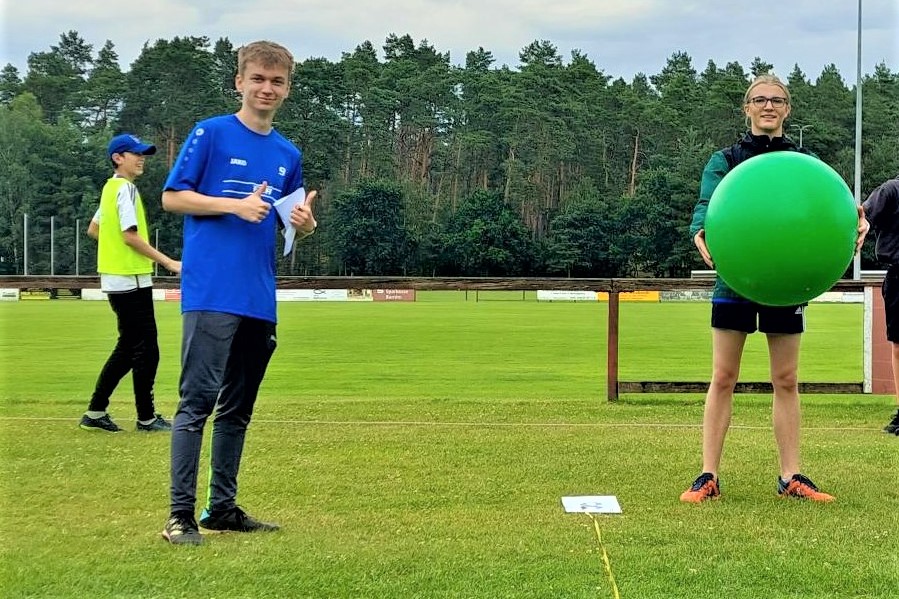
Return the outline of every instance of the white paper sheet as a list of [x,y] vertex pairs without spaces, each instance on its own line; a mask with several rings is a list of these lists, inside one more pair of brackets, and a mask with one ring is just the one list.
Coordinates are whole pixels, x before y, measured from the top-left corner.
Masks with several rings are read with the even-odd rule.
[[571,497],[561,497],[564,510],[568,513],[593,513],[616,514],[622,513],[621,508],[616,496],[569,496]]
[[305,203],[306,194],[305,189],[302,187],[292,193],[282,197],[273,203],[273,205],[283,226],[282,233],[284,237],[285,241],[283,256],[287,256],[293,248],[294,242],[296,235],[296,231],[290,223],[290,214],[294,206]]

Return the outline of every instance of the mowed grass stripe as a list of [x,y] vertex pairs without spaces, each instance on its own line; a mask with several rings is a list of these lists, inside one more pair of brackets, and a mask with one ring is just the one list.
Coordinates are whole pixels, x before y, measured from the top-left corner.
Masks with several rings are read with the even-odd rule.
[[[600,520],[621,597],[654,599],[714,595],[731,598],[894,598],[899,587],[899,538],[895,533],[899,439],[881,433],[894,398],[864,395],[808,395],[803,398],[803,459],[805,471],[838,501],[826,506],[779,500],[774,493],[778,459],[770,427],[770,396],[738,395],[722,466],[722,499],[710,505],[684,506],[676,498],[699,471],[703,394],[639,394],[605,402],[605,305],[544,303],[517,300],[466,302],[462,293],[421,294],[416,304],[285,304],[280,307],[279,343],[250,428],[241,475],[240,502],[252,513],[281,522],[285,529],[273,535],[216,535],[200,548],[172,548],[158,537],[167,513],[169,436],[133,432],[133,408],[127,379],[113,398],[112,413],[129,432],[117,435],[88,434],[76,428],[100,366],[114,343],[115,325],[108,305],[85,302],[0,305],[0,451],[5,474],[0,480],[0,595],[13,597],[244,598],[593,598],[611,596],[589,518],[561,513],[563,495],[612,494],[618,496],[625,513]],[[707,380],[710,362],[707,304],[642,305],[622,305],[622,378],[632,380]],[[801,379],[831,382],[861,380],[861,306],[811,306],[801,365]],[[160,409],[170,415],[176,406],[180,325],[177,304],[157,304],[162,358],[156,392]],[[747,349],[743,380],[764,380],[768,374],[764,339],[753,335]],[[204,449],[199,493],[202,498],[209,454]]]

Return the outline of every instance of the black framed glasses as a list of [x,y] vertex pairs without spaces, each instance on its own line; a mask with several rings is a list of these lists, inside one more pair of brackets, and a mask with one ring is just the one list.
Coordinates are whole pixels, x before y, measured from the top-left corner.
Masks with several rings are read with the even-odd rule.
[[774,108],[781,108],[788,104],[787,98],[783,97],[774,97],[756,96],[749,99],[749,103],[757,107],[762,108],[766,106],[769,101]]

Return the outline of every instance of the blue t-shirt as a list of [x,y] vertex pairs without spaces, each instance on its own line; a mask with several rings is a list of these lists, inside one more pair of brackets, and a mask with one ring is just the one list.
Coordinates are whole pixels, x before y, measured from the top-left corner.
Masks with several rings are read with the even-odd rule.
[[[216,311],[277,322],[275,293],[277,216],[273,208],[261,223],[251,223],[231,214],[211,216],[185,215],[181,283],[182,311]],[[303,186],[301,151],[274,129],[267,136],[250,130],[233,114],[208,119],[198,123],[185,141],[165,183],[164,189],[175,191],[192,190],[205,195],[218,197],[245,198],[263,183],[268,182],[263,198],[271,203]]]

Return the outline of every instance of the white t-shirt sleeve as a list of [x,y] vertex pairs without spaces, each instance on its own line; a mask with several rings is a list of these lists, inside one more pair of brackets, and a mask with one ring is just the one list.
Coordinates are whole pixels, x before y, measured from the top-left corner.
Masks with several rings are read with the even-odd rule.
[[99,207],[98,208],[93,217],[92,218],[93,222],[97,223],[99,226],[101,219],[101,211]]
[[117,208],[121,230],[125,231],[133,228],[137,229],[136,202],[136,188],[133,183],[127,182],[119,188],[117,199]]

